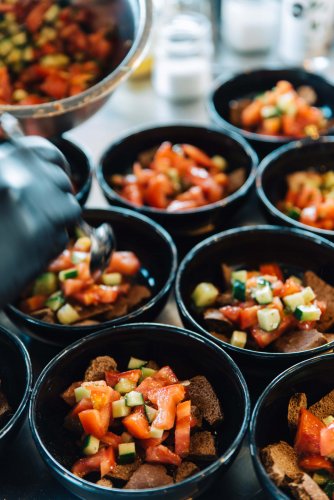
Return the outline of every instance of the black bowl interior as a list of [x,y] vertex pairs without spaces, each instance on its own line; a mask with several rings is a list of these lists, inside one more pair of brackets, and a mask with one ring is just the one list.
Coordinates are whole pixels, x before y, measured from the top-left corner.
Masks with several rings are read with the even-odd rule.
[[[240,228],[225,232],[208,239],[196,248],[194,252],[190,252],[182,263],[179,270],[176,283],[176,293],[181,305],[181,314],[186,316],[192,321],[193,325],[199,327],[202,332],[206,332],[205,324],[201,316],[192,305],[191,295],[196,285],[202,281],[212,282],[220,289],[225,288],[221,270],[222,263],[238,268],[256,269],[259,264],[269,262],[277,262],[286,274],[302,275],[304,271],[309,270],[313,271],[330,284],[334,285],[334,248],[330,243],[324,240],[315,238],[307,233],[290,229],[271,226],[258,227]],[[246,354],[254,351],[237,348],[218,340],[231,351],[235,350]],[[255,351],[260,356],[266,355],[267,351]],[[278,356],[292,356],[287,354],[274,353]]]
[[305,392],[307,396],[308,406],[312,405],[333,389],[334,365],[334,354],[326,355],[310,360],[305,361],[288,370],[272,383],[261,397],[254,411],[251,421],[251,448],[253,461],[261,481],[276,499],[279,491],[267,475],[259,457],[259,450],[265,446],[279,441],[284,440],[292,444],[291,435],[288,428],[287,421],[287,410],[290,397],[297,392]]
[[295,88],[304,85],[311,86],[315,91],[318,97],[315,106],[326,108],[326,112],[330,117],[334,117],[334,97],[333,86],[322,77],[305,71],[301,68],[295,69],[263,69],[242,73],[222,83],[218,83],[210,98],[209,106],[209,110],[215,122],[239,132],[245,137],[254,140],[282,143],[287,142],[291,139],[284,137],[273,137],[246,131],[231,124],[230,119],[230,101],[248,97],[252,98],[261,93],[272,88],[280,80],[287,80],[292,83]]
[[169,364],[180,379],[186,379],[197,374],[204,374],[213,385],[221,401],[224,414],[224,421],[217,437],[219,455],[224,454],[234,443],[242,429],[246,431],[248,410],[247,393],[243,380],[239,379],[240,374],[231,360],[216,346],[208,345],[188,334],[182,334],[182,330],[174,327],[144,323],[119,327],[94,334],[62,354],[43,373],[36,386],[30,412],[33,428],[47,451],[64,467],[69,468],[78,457],[78,451],[74,443],[73,435],[64,429],[63,422],[69,408],[60,397],[61,392],[74,381],[82,379],[83,374],[90,360],[99,355],[110,355],[115,358],[120,368],[126,369],[128,361],[131,355],[144,359],[156,360],[160,366]]
[[[192,144],[204,150],[209,156],[220,155],[224,157],[228,163],[227,173],[241,167],[246,169],[246,175],[249,176],[256,160],[256,156],[245,142],[240,142],[238,137],[226,135],[216,130],[204,127],[174,124],[141,130],[122,138],[108,148],[102,157],[98,171],[98,178],[101,185],[106,194],[117,202],[121,202],[124,206],[134,207],[134,205],[128,202],[118,195],[111,187],[110,177],[115,174],[120,174],[124,175],[132,171],[133,163],[138,160],[139,154],[158,146],[165,141],[169,141],[174,144],[185,143]],[[145,206],[139,209],[143,212],[149,214],[155,212],[163,212],[168,217],[176,217],[173,213]],[[191,210],[182,213],[198,211],[203,211],[222,202],[218,202],[199,209]]]
[[287,222],[304,229],[314,230],[321,233],[334,233],[331,231],[325,231],[313,228],[290,218],[277,209],[277,204],[285,198],[287,187],[286,176],[296,171],[301,171],[311,169],[321,172],[325,172],[329,170],[334,170],[334,138],[326,137],[316,141],[299,141],[283,147],[272,154],[265,159],[260,166],[257,177],[257,183],[258,193],[261,199],[269,211],[274,215],[279,217],[283,222]]

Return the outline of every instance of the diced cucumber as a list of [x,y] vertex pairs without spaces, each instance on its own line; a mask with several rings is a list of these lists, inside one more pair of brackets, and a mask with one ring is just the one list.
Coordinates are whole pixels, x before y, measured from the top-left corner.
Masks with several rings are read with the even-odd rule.
[[221,171],[225,171],[228,165],[226,159],[223,157],[219,155],[214,155],[211,159],[211,160],[215,166],[217,168]]
[[324,173],[322,177],[322,186],[326,189],[330,189],[334,187],[334,173],[333,171],[329,171],[325,173]]
[[244,283],[240,281],[236,280],[233,282],[232,289],[233,297],[237,300],[241,301],[245,301],[246,299],[246,288],[245,283]]
[[49,295],[53,293],[57,290],[58,286],[58,283],[56,274],[52,272],[46,272],[39,276],[35,281],[33,287],[33,295]]
[[121,435],[121,436],[123,443],[129,443],[134,441],[134,439],[132,435],[126,432],[123,432]]
[[118,391],[119,393],[124,394],[128,393],[134,390],[135,389],[137,384],[134,382],[126,378],[121,378],[118,383],[114,386],[114,390]]
[[164,430],[156,428],[153,426],[151,426],[149,433],[149,437],[152,438],[158,438],[158,439],[162,437]]
[[312,477],[312,478],[319,486],[323,486],[324,485],[328,482],[329,478],[328,473],[324,471],[320,472],[315,472]]
[[211,283],[206,282],[202,282],[197,285],[193,292],[191,297],[196,307],[206,307],[212,305],[215,301],[219,293],[218,289]]
[[14,64],[20,62],[23,58],[23,54],[22,50],[18,49],[19,48],[15,48],[11,50],[11,52],[7,55],[6,59],[6,63],[9,64]]
[[317,321],[320,319],[321,315],[321,311],[317,306],[313,305],[300,305],[295,309],[294,314],[296,318],[300,321]]
[[126,404],[125,399],[121,399],[116,401],[112,402],[112,410],[113,418],[119,418],[124,417],[130,414],[131,410]]
[[33,60],[34,58],[34,50],[33,48],[28,46],[29,47],[24,48],[23,53],[23,59],[25,62],[29,62]]
[[90,398],[91,394],[91,392],[88,388],[84,387],[81,386],[74,389],[74,393],[76,401],[76,402],[80,402],[83,398]]
[[236,271],[232,272],[231,279],[232,277],[232,282],[237,281],[244,283],[246,283],[247,279],[247,271],[245,270],[238,270],[240,271]]
[[283,301],[286,306],[293,312],[294,312],[297,307],[305,304],[305,301],[303,291],[302,291],[283,297]]
[[13,48],[13,44],[10,39],[5,39],[0,41],[0,56],[2,57],[6,57],[10,52]]
[[45,303],[45,305],[55,312],[57,311],[64,305],[65,301],[64,297],[61,291],[57,291],[59,292],[56,292],[50,296],[48,298]]
[[13,93],[13,98],[15,101],[19,101],[25,99],[28,95],[28,94],[25,90],[21,89],[16,89]]
[[289,208],[286,212],[286,215],[291,218],[295,220],[299,220],[301,214],[301,210],[296,207],[291,207],[293,208]]
[[146,416],[148,420],[149,423],[152,423],[155,418],[156,418],[157,414],[158,413],[156,409],[151,407],[147,405],[144,406]]
[[94,436],[92,435],[87,435],[84,441],[83,450],[84,455],[93,455],[98,452],[99,448],[100,440]]
[[59,54],[49,54],[44,56],[40,59],[40,63],[42,67],[49,68],[53,68],[57,69],[65,67],[69,64],[70,60],[70,58],[66,55],[61,53]]
[[139,359],[134,357],[131,357],[128,364],[128,369],[139,369],[146,365],[148,362],[144,360]]
[[273,308],[264,308],[266,309],[261,309],[257,311],[257,316],[260,327],[264,330],[269,332],[274,330],[278,328],[279,325],[281,320],[280,315],[278,310]]
[[141,381],[148,377],[150,377],[154,375],[154,374],[158,371],[153,369],[145,367],[143,367],[141,368],[142,374],[140,380]]
[[130,391],[132,392],[128,392],[125,397],[126,405],[130,407],[132,407],[142,405],[144,404],[144,399],[142,393],[141,393],[137,391]]
[[74,279],[78,277],[78,270],[75,268],[72,268],[61,271],[60,271],[58,276],[60,281],[64,281],[67,279]]
[[271,303],[273,299],[273,294],[271,288],[267,285],[260,288],[257,288],[254,293],[254,296],[257,302],[262,305]]
[[60,11],[60,7],[58,5],[54,4],[49,7],[49,9],[45,12],[44,17],[43,15],[45,21],[51,23],[55,21]]
[[85,261],[87,258],[88,254],[85,252],[73,251],[71,255],[71,260],[73,264],[78,264]]
[[101,278],[104,285],[109,286],[113,286],[120,285],[122,281],[122,277],[121,273],[116,272],[114,273],[108,273],[102,274],[102,276]]
[[334,417],[331,415],[328,416],[322,419],[323,422],[327,427],[334,422]]
[[275,117],[280,116],[281,113],[279,108],[275,106],[269,105],[268,106],[264,106],[261,111],[261,116],[266,119]]
[[302,285],[302,280],[298,277],[294,275],[290,275],[292,276],[289,276],[289,279],[294,281],[295,282],[300,285]]
[[66,303],[59,309],[57,313],[57,317],[60,323],[65,324],[71,324],[79,320],[81,318],[80,317],[77,311],[70,304]]
[[309,287],[304,288],[302,292],[304,297],[304,302],[306,305],[308,304],[316,298],[316,296],[312,288],[308,286]]
[[247,333],[243,331],[240,331],[234,330],[230,340],[230,344],[236,347],[243,348],[244,348],[247,342]]
[[271,282],[264,278],[265,277],[260,276],[259,278],[258,276],[257,282],[257,286],[259,287],[263,287],[267,286],[271,288]]
[[19,46],[25,45],[27,42],[27,37],[25,32],[20,32],[12,36],[11,40],[14,45]]
[[122,443],[118,445],[119,456],[118,460],[120,464],[126,464],[131,463],[135,460],[136,454],[135,442],[130,442],[128,443]]

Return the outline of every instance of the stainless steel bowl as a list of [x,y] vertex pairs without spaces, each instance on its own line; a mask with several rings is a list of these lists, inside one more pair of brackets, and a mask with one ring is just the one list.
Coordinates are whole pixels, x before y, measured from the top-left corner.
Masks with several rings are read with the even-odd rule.
[[101,108],[115,88],[126,79],[138,64],[149,37],[152,20],[152,0],[72,0],[73,4],[89,6],[96,11],[98,17],[104,20],[108,17],[116,20],[119,32],[119,43],[113,60],[120,63],[110,73],[96,84],[85,91],[77,95],[43,104],[26,106],[12,105],[6,105],[0,106],[0,112],[5,111],[9,112],[19,119],[23,128],[27,134],[41,135],[45,137],[51,137],[56,136],[78,125],[90,117]]

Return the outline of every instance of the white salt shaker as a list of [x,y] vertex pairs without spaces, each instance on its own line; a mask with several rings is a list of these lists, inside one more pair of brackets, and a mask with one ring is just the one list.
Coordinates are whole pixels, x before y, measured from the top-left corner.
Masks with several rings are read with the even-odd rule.
[[153,73],[153,85],[156,92],[160,95],[173,101],[188,101],[200,98],[209,90],[212,78],[212,67],[213,47],[211,26],[209,21],[205,16],[195,13],[181,13],[166,21],[165,25],[161,27],[156,46]]

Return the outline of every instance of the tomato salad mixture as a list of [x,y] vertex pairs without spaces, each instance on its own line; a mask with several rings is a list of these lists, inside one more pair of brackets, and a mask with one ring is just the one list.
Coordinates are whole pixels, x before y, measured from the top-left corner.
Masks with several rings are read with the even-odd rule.
[[107,25],[98,29],[95,25],[95,15],[89,7],[75,6],[65,2],[58,3],[51,0],[28,0],[24,1],[14,0],[4,0],[0,5],[0,105],[33,105],[61,99],[81,93],[101,79],[108,70],[116,41],[116,36],[112,20]]
[[119,195],[136,206],[140,207],[145,206],[174,212],[192,209],[214,203],[224,198],[241,187],[246,179],[245,169],[239,168],[229,173],[225,172],[228,167],[226,159],[218,155],[211,157],[202,150],[192,144],[176,144],[166,141],[156,148],[142,153],[132,167],[132,172],[126,175],[115,174],[111,176],[110,183]]
[[265,135],[276,136],[300,138],[307,136],[315,138],[320,134],[326,132],[328,126],[328,122],[322,110],[314,106],[317,100],[317,96],[312,88],[305,86],[295,89],[291,83],[287,81],[279,81],[274,88],[263,93],[257,96],[253,99],[242,99],[230,102],[230,119],[233,124],[245,130]]
[[125,251],[113,252],[111,259],[104,273],[96,281],[92,277],[89,270],[91,241],[88,237],[80,237],[69,245],[67,249],[49,265],[48,270],[37,278],[20,302],[19,307],[22,311],[49,323],[59,323],[65,325],[90,325],[115,318],[126,314],[151,296],[150,290],[145,286],[136,283],[141,267],[140,261],[133,252]]
[[213,461],[216,457],[215,429],[222,423],[223,417],[220,403],[209,381],[203,376],[199,375],[185,381],[180,381],[170,366],[159,367],[156,362],[131,357],[125,371],[119,371],[115,360],[109,356],[100,356],[91,361],[84,375],[84,381],[75,382],[63,392],[62,398],[72,408],[65,418],[65,428],[77,436],[78,452],[79,459],[72,465],[71,472],[77,476],[107,487],[121,487],[137,489],[150,488],[169,485],[182,480],[199,471],[203,461]]
[[288,175],[286,179],[288,188],[284,200],[278,203],[278,208],[286,215],[304,224],[317,228],[328,230],[334,230],[334,171],[330,170],[322,173],[314,170],[298,171]]
[[320,500],[334,499],[334,392],[333,390],[308,408],[307,395],[304,393],[296,393],[289,400],[287,421],[293,440],[292,445],[285,441],[281,441],[267,446],[261,450],[261,457],[263,464],[272,480],[280,487],[289,492],[293,498],[301,499],[310,498]]
[[242,269],[234,271],[227,266],[223,265],[224,280],[227,288],[222,293],[213,283],[202,282],[197,285],[192,294],[192,301],[196,310],[212,333],[234,346],[242,348],[265,349],[270,346],[272,350],[280,352],[290,352],[306,350],[323,345],[333,339],[325,333],[334,321],[332,314],[332,298],[334,291],[332,287],[320,279],[317,275],[310,271],[304,273],[303,280],[295,276],[291,275],[285,278],[279,265],[275,263],[261,264],[257,270]]

